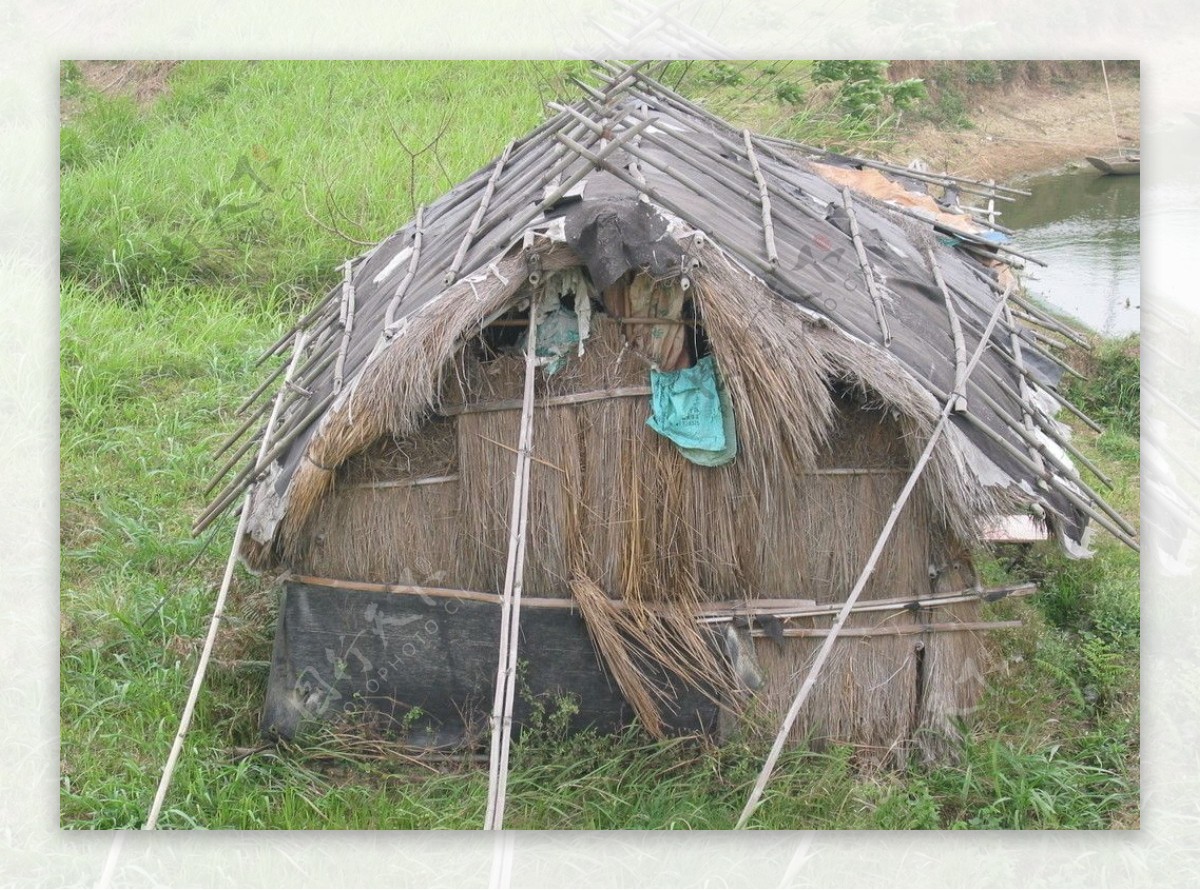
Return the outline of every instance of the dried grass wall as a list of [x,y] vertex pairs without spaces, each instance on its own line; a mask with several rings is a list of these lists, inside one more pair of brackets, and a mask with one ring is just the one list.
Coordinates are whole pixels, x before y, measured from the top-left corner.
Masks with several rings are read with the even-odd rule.
[[[648,428],[649,396],[613,397],[536,409],[525,595],[569,598],[573,578],[585,577],[608,596],[646,605],[765,598],[801,598],[829,604],[844,601],[906,479],[913,444],[905,440],[906,426],[878,401],[867,405],[860,386],[834,394],[821,447],[810,462],[789,461],[766,432],[778,427],[778,419],[745,419],[745,406],[786,411],[787,397],[763,392],[738,404],[739,457],[724,468],[703,468],[690,463],[665,439]],[[383,440],[344,464],[301,540],[292,571],[326,577],[491,591],[501,590],[506,559],[519,409],[471,410],[520,398],[525,360],[515,353],[484,360],[466,348],[447,371],[442,386],[443,416],[405,441]],[[905,755],[914,736],[928,754],[944,751],[944,740],[954,733],[953,717],[975,703],[980,684],[962,671],[982,663],[982,643],[971,633],[849,637],[840,641],[793,736],[850,741],[876,760]],[[961,551],[922,488],[907,505],[862,600],[930,593],[931,565]],[[538,399],[648,384],[648,361],[628,346],[617,322],[597,315],[584,354],[553,376],[538,375]],[[753,708],[776,717],[786,709],[822,641],[819,637],[789,638],[782,643],[757,637],[757,655],[769,681]],[[934,616],[875,612],[851,617],[850,628],[971,619],[975,606],[959,606]],[[960,560],[958,577],[937,583],[962,584],[970,565]],[[828,617],[794,623],[794,627],[828,627]],[[754,380],[741,379],[740,390],[754,389]],[[770,484],[763,484],[764,468],[773,468]]]

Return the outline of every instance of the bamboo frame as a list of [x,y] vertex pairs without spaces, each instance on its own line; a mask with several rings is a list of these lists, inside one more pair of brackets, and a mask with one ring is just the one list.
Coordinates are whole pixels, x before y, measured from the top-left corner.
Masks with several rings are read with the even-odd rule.
[[[906,635],[916,635],[928,633],[966,631],[982,631],[1021,627],[1025,623],[1020,620],[1003,620],[1005,621],[950,622],[927,624],[848,628],[841,629],[837,634],[838,638]],[[786,638],[827,638],[833,634],[833,628],[783,628],[782,635]],[[767,637],[771,634],[765,630],[755,628],[750,631],[752,637]]]
[[514,146],[514,142],[510,142],[496,163],[469,227],[443,279],[443,285],[448,286],[454,283],[468,249],[479,231],[480,225],[496,188],[496,184]]
[[345,265],[345,274],[343,284],[343,293],[340,318],[342,329],[342,335],[334,368],[333,385],[334,394],[340,393],[343,384],[345,360],[353,332],[356,309],[356,290],[352,277],[352,269],[351,264],[348,260]]
[[[1022,411],[1022,420],[1025,430],[1032,437],[1036,429],[1031,412],[1032,398],[1026,378],[1026,371],[1020,339],[1015,330],[1011,310],[1006,304],[1005,309],[1005,320],[1010,329],[1010,335],[1011,347],[1018,370],[1019,401]],[[1033,461],[1043,474],[1045,470],[1044,461],[1039,451],[1030,444],[1030,450]]]
[[[535,401],[534,408],[540,408],[578,404],[604,399],[643,396],[649,396],[653,390],[648,386],[632,386],[600,390],[596,390],[542,398]],[[522,409],[524,400],[502,400],[494,402],[445,407],[439,414],[446,417],[474,413]]]

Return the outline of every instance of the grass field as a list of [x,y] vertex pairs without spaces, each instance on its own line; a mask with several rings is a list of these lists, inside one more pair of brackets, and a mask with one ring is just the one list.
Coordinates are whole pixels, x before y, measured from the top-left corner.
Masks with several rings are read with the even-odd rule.
[[[166,92],[149,102],[97,94],[79,65],[64,65],[61,89],[72,110],[62,130],[61,461],[61,825],[67,828],[131,828],[143,822],[187,693],[232,531],[225,525],[203,542],[188,534],[212,468],[207,455],[234,426],[233,408],[270,369],[251,366],[303,305],[337,279],[336,264],[402,224],[418,206],[488,162],[540,119],[541,103],[559,94],[575,63],[372,63],[210,62],[181,64],[169,73]],[[1051,547],[985,558],[988,580],[1037,577],[1044,591],[1030,601],[995,604],[994,617],[1022,617],[1026,627],[996,639],[987,696],[971,724],[958,764],[896,772],[862,771],[848,749],[788,753],[752,825],[763,828],[1130,828],[1138,826],[1138,559],[1102,534],[1095,560],[1069,563]],[[295,747],[254,754],[273,604],[270,585],[238,570],[229,615],[160,826],[173,828],[472,828],[482,824],[487,773],[471,760],[419,765],[391,750],[349,745],[333,729],[317,729]],[[653,743],[633,729],[618,737],[564,735],[561,709],[551,706],[515,747],[506,826],[516,828],[728,828],[743,804],[765,751],[751,743],[715,748],[690,739]],[[1097,382],[1076,387],[1075,398],[1110,426],[1102,437],[1080,428],[1075,440],[1115,481],[1114,503],[1129,517],[1138,515],[1138,344],[1110,343],[1072,361],[1088,364]],[[769,92],[741,105],[749,118],[788,120],[789,97]],[[719,83],[709,85],[731,103],[738,84]]]

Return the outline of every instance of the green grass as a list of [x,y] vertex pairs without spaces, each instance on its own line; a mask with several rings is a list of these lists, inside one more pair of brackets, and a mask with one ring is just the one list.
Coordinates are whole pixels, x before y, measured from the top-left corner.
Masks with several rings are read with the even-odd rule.
[[[394,230],[416,206],[489,161],[535,121],[572,66],[562,63],[450,64],[184,63],[171,73],[170,92],[146,109],[90,92],[77,68],[63,66],[64,91],[81,109],[63,131],[61,349],[61,823],[68,828],[136,828],[146,814],[185,700],[229,543],[227,526],[208,543],[190,537],[214,447],[237,424],[231,410],[270,369],[251,366],[303,305],[337,278],[336,263],[360,250],[306,215],[302,195],[320,221],[366,242]],[[1097,828],[1137,825],[1139,597],[1137,557],[1101,534],[1095,561],[1071,563],[1050,547],[987,561],[988,581],[1037,576],[1044,590],[1036,598],[990,606],[995,617],[1022,617],[1026,627],[996,638],[994,670],[957,764],[898,772],[864,771],[848,749],[787,752],[752,825],[762,828]],[[161,823],[170,828],[471,828],[482,823],[486,773],[472,762],[418,766],[395,754],[367,757],[350,753],[332,727],[315,728],[297,745],[243,757],[237,750],[256,745],[274,588],[238,570],[226,624]],[[745,742],[718,748],[692,740],[650,741],[633,728],[618,736],[566,735],[554,707],[514,748],[507,825],[518,828],[728,828],[736,819],[765,753]],[[1138,513],[1137,434],[1129,413],[1137,351],[1103,346],[1099,362],[1116,348],[1124,384],[1076,397],[1116,422],[1103,437],[1079,428],[1076,441],[1117,483],[1113,497],[1127,516]],[[778,93],[779,84],[798,82],[803,65],[768,73],[771,63],[754,63],[741,84],[712,82],[708,101],[735,104],[739,85],[763,94],[742,106],[746,117],[796,121],[797,107]],[[447,122],[438,154],[411,161],[396,136],[419,149]]]

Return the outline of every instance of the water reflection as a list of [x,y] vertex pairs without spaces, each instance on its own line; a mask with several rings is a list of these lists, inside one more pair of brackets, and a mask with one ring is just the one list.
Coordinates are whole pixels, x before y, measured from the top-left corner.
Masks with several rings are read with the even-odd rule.
[[1140,291],[1140,176],[1105,176],[1089,171],[1034,178],[1021,185],[1034,193],[1002,207],[1002,223],[1016,231],[1016,240],[1022,250],[1048,262],[1048,269],[1029,265],[1024,278],[1030,291],[1046,302],[1075,317],[1093,329],[1109,335],[1122,335],[1139,329]]

